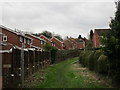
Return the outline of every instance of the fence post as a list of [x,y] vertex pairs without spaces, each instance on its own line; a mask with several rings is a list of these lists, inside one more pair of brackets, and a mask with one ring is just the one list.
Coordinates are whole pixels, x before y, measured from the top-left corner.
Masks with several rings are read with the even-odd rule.
[[22,75],[22,88],[24,88],[24,43],[22,43],[21,55],[21,59],[22,69],[22,73],[21,71]]

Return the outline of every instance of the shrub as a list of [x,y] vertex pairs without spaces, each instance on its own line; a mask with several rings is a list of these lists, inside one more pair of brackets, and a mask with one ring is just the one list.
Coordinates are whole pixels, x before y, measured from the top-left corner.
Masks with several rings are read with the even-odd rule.
[[104,55],[101,55],[98,59],[97,63],[98,67],[97,65],[97,71],[100,73],[106,74],[108,71],[108,57]]
[[97,73],[97,62],[98,58],[102,55],[103,52],[101,50],[97,50],[97,52],[96,50],[93,56],[94,64],[94,69]]
[[95,53],[95,51],[92,51],[88,57],[89,58],[88,62],[89,64],[89,68],[90,70],[94,70],[95,63],[94,62],[94,58],[93,57]]
[[86,53],[83,51],[82,50],[79,56],[79,63],[83,64],[83,55]]

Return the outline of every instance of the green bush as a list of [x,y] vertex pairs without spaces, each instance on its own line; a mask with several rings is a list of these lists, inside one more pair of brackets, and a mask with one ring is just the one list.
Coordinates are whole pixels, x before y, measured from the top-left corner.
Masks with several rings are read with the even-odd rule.
[[95,52],[93,57],[94,63],[94,69],[97,73],[97,62],[98,58],[102,55],[103,51],[99,50],[98,50],[96,51]]
[[104,74],[108,72],[108,57],[104,55],[102,55],[98,58],[97,65],[97,69],[98,73],[103,73]]
[[79,56],[79,63],[82,64],[83,64],[83,55],[86,53],[83,51],[82,50]]
[[94,57],[93,57],[95,53],[95,51],[92,51],[88,57],[89,58],[88,62],[89,64],[89,68],[90,70],[94,70],[95,63],[94,62]]

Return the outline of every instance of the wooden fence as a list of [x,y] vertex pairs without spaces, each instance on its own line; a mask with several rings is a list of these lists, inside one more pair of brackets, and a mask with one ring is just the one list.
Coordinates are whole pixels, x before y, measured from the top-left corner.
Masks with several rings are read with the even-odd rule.
[[[23,86],[21,86],[22,84],[22,65],[21,54],[21,50],[17,49],[12,49],[12,52],[6,52],[2,53],[2,68],[3,66],[2,72],[3,84],[2,84],[3,86],[1,87],[6,88],[19,88]],[[37,71],[39,69],[46,67],[51,64],[51,59],[52,61],[51,56],[52,56],[50,52],[45,51],[29,50],[24,50],[24,76],[25,78],[30,75]],[[63,50],[65,51],[57,51],[56,54],[55,59],[55,63],[57,63],[61,61],[66,60],[68,58],[70,58],[78,56],[79,54],[78,50],[69,51]]]
[[[3,68],[2,70],[3,86],[1,87],[6,88],[14,88],[12,87],[16,88],[21,87],[22,80],[21,75],[22,77],[22,69],[21,54],[21,50],[17,49],[13,49],[12,52],[8,53],[9,52],[2,53],[2,62]],[[39,51],[33,50],[35,51],[31,50],[27,50],[29,51],[24,51],[24,77],[26,77],[31,74],[32,74],[39,69],[45,67],[49,65],[51,61],[50,60],[50,52],[43,51]]]

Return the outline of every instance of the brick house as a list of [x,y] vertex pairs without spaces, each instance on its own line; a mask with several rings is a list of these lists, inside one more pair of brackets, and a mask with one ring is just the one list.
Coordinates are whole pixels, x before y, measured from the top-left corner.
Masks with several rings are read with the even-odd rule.
[[64,40],[64,43],[66,47],[66,49],[81,49],[85,48],[85,41],[81,38],[82,39],[75,38],[69,37],[71,38],[66,37],[68,38]]
[[54,42],[56,48],[58,48],[60,50],[64,50],[65,46],[63,42],[54,37],[53,36],[50,40],[53,42]]
[[52,46],[56,47],[55,46],[55,43],[43,35],[40,35],[40,39],[41,38],[51,45]]
[[31,38],[27,37],[20,33],[16,32],[13,30],[4,26],[0,25],[0,45],[3,47],[0,49],[4,50],[8,50],[14,46],[20,48],[21,48],[23,43],[24,47],[25,48],[30,48],[31,40]]
[[77,49],[84,49],[85,47],[85,41],[82,39],[76,39],[77,44],[76,42],[77,45]]
[[95,29],[94,31],[93,40],[93,44],[95,48],[100,48],[102,46],[101,41],[101,37],[102,39],[103,35],[107,35],[111,29]]
[[31,34],[26,34],[24,35],[28,37],[33,39],[32,40],[31,48],[42,49],[43,49],[43,47],[46,42],[46,41],[41,38],[38,37]]
[[67,50],[71,49],[75,49],[76,45],[76,42],[75,44],[70,40],[68,39],[70,38],[68,38],[63,41],[63,42],[65,46],[66,51]]

